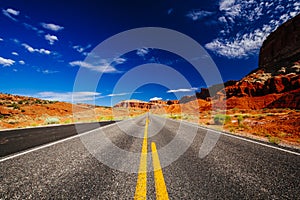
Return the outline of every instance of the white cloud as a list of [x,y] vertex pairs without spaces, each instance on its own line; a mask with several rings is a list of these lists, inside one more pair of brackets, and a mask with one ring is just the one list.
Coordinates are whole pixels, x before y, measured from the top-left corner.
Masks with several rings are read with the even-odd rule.
[[4,41],[3,38],[0,38],[0,42],[3,41]]
[[286,21],[291,17],[287,14],[284,14],[280,16],[280,20],[285,21]]
[[34,96],[38,96],[36,97],[40,98],[54,101],[58,101],[71,102],[72,100],[78,102],[92,101],[93,100],[99,96],[101,95],[101,93],[84,91],[82,92],[67,92],[63,93],[53,92],[41,92]]
[[[206,48],[220,55],[230,58],[243,58],[255,53],[259,50],[263,42],[269,34],[269,32],[265,31],[265,32],[259,29],[257,29],[251,33],[247,33],[243,35],[238,35],[233,39],[222,39],[220,38],[216,39],[209,43],[205,45]],[[265,28],[267,29],[265,30],[271,30],[269,29]]]
[[27,50],[32,53],[35,52],[35,51],[36,50],[27,44],[23,43],[22,46]]
[[37,53],[38,52],[42,54],[47,54],[47,55],[51,54],[51,51],[47,50],[42,48],[43,49],[37,49]]
[[280,5],[279,5],[274,9],[279,11],[281,12],[284,11],[284,6]]
[[44,31],[39,29],[36,27],[27,23],[23,23],[23,24],[25,27],[26,28],[30,30],[36,31],[39,35],[44,33]]
[[89,69],[90,70],[99,72],[104,73],[114,73],[118,72],[115,68],[107,63],[104,63],[100,65],[94,65],[86,62],[80,61],[75,61],[68,63],[72,66],[77,66]]
[[[267,36],[283,23],[300,13],[296,9],[297,4],[292,2],[296,0],[290,0],[289,3],[284,3],[280,1],[275,5],[271,0],[263,0],[259,2],[252,0],[247,1],[241,0],[219,0],[219,9],[222,16],[218,16],[218,21],[222,24],[223,30],[220,30],[218,37],[205,45],[206,48],[214,52],[215,54],[229,58],[246,58],[252,55],[257,54]],[[271,13],[276,13],[276,15],[272,15]]]
[[296,11],[300,11],[300,2],[295,2],[294,5],[294,10]]
[[184,89],[172,89],[167,91],[167,93],[171,93],[186,92],[192,92],[198,89],[199,88],[192,87],[194,88]]
[[20,59],[19,64],[24,65],[25,63],[25,61],[21,60]]
[[194,21],[203,19],[204,18],[210,16],[214,14],[214,12],[212,12],[201,10],[192,10],[194,11],[189,11],[187,15],[186,16]]
[[41,24],[43,28],[53,31],[59,31],[64,29],[64,27],[62,27],[62,26],[50,23],[43,23]]
[[16,56],[20,55],[16,52],[12,52],[11,54]]
[[84,47],[80,45],[74,45],[72,48],[79,52],[80,53],[81,53],[85,56],[87,56],[88,53],[86,52],[85,51],[90,48],[91,48],[91,46],[93,45],[89,44],[88,45]]
[[221,0],[219,3],[219,8],[220,10],[224,10],[228,9],[234,5],[235,4],[235,0]]
[[223,16],[221,17],[218,18],[218,19],[220,22],[227,23],[227,21],[225,17]]
[[115,58],[114,61],[116,64],[121,64],[127,61],[126,60],[125,58],[117,57],[119,58]]
[[219,3],[219,10],[225,13],[225,15],[230,16],[234,18],[237,16],[239,16],[241,12],[242,8],[241,4],[235,2],[237,1],[234,0],[221,0]]
[[9,8],[5,10],[10,14],[17,16],[18,16],[20,12],[16,10]]
[[56,40],[57,42],[58,40],[57,36],[48,34],[46,36],[45,34],[45,38],[52,46]]
[[38,49],[34,48],[29,45],[25,43],[22,44],[22,45],[25,49],[31,53],[38,52],[39,53],[48,55],[51,54],[51,51],[47,50],[42,48],[43,49]]
[[11,39],[15,44],[19,44],[20,42],[18,39],[14,38],[15,39]]
[[9,8],[5,10],[3,8],[2,12],[5,16],[13,20],[13,21],[17,21],[17,19],[12,16],[17,16],[21,13],[20,12],[11,8]]
[[80,54],[81,53],[85,50],[82,46],[78,45],[74,45],[76,46],[73,46],[73,49],[77,50]]
[[131,93],[116,93],[107,95],[105,96],[109,97],[122,96],[124,96],[129,94]]
[[47,70],[44,70],[40,71],[44,74],[51,74],[58,73],[58,71],[56,71],[45,69]]
[[149,99],[151,100],[149,101],[158,101],[163,99],[160,97],[154,97]]
[[1,57],[0,58],[0,65],[5,66],[10,66],[14,64],[16,62],[14,60],[8,59]]
[[147,48],[143,47],[145,48],[141,48],[137,50],[136,54],[141,57],[143,57],[147,54],[148,54],[150,50],[151,49]]
[[291,12],[290,14],[290,18],[291,16],[292,18],[296,16],[298,13],[296,12]]

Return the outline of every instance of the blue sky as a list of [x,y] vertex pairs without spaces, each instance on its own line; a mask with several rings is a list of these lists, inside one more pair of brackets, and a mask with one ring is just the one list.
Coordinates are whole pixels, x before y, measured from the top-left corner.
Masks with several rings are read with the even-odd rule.
[[[1,0],[0,5],[0,81],[0,93],[18,94],[65,101],[71,101],[71,96],[75,97],[80,101],[88,101],[95,98],[98,105],[111,105],[111,98],[116,96],[118,100],[132,98],[147,101],[152,98],[157,99],[173,99],[192,94],[200,88],[206,86],[202,79],[195,76],[191,65],[181,58],[168,52],[143,47],[120,57],[106,62],[102,60],[102,66],[92,66],[84,61],[87,55],[101,42],[118,33],[135,28],[146,27],[162,27],[178,31],[192,38],[202,45],[217,65],[224,81],[240,79],[258,66],[258,53],[264,39],[281,24],[300,13],[300,3],[295,0],[262,0],[258,1],[227,0],[185,1],[181,0],[175,1],[108,1],[70,1],[46,0],[42,1],[34,0]],[[167,65],[175,69],[188,78],[190,84],[189,88],[180,87],[170,88],[157,84],[142,85],[134,91],[126,91],[126,87],[118,93],[114,93],[114,87],[121,77],[136,66],[148,63],[158,63]],[[80,67],[95,73],[101,72],[103,76],[102,83],[93,91],[73,91],[74,82]]]

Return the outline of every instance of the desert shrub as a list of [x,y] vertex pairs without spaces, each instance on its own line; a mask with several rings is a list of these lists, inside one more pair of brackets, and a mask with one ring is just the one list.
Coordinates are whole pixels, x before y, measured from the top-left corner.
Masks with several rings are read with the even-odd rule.
[[42,101],[41,100],[37,100],[36,99],[35,104],[42,104]]
[[241,126],[242,125],[243,117],[244,116],[240,115],[237,117],[238,123],[238,125]]
[[64,124],[69,124],[73,121],[70,119],[66,119],[64,122]]
[[55,117],[48,117],[47,119],[46,117],[45,124],[57,124],[61,121],[57,118]]
[[288,135],[284,132],[280,132],[279,134],[278,132],[278,136],[282,138],[286,137]]
[[268,138],[270,143],[278,145],[280,143],[280,139],[276,137],[271,136]]
[[9,107],[13,107],[13,109],[20,109],[20,106],[18,104],[14,103],[7,106]]
[[214,116],[214,123],[218,125],[221,125],[227,123],[231,121],[231,117],[227,115],[222,114],[218,114]]
[[102,116],[102,121],[112,121],[114,119],[113,116],[104,116],[103,118]]
[[182,119],[182,116],[180,115],[171,115],[170,118],[175,119]]

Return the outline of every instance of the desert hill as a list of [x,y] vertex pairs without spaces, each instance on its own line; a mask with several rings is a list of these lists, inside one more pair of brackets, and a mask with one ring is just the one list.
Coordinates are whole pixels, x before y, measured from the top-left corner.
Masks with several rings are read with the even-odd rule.
[[8,94],[4,94],[0,93],[0,129],[24,127],[44,125],[51,124],[64,124],[76,122],[92,120],[94,118],[98,116],[107,117],[112,115],[111,108],[106,107],[94,106],[83,104],[74,105],[70,103],[44,100],[37,98],[15,95]]

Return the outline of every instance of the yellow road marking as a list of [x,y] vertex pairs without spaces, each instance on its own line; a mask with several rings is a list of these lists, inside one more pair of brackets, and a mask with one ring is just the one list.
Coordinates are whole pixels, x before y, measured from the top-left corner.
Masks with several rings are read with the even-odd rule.
[[137,182],[135,194],[134,199],[136,200],[147,199],[147,146],[148,124],[149,122],[147,117],[146,120],[146,121],[144,133],[144,137],[143,142],[141,155],[140,160],[140,164],[139,169]]
[[167,200],[169,199],[167,190],[166,185],[164,179],[163,173],[161,167],[158,154],[157,152],[156,145],[153,141],[151,144],[152,152],[152,156],[154,172],[155,183],[156,197],[157,200]]

